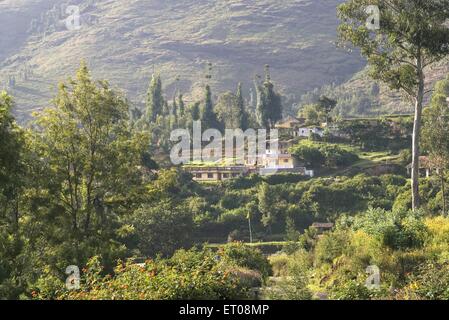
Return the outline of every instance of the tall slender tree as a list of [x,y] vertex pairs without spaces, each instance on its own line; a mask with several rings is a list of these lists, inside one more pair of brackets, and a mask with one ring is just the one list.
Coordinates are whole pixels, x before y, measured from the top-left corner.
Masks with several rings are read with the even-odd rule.
[[423,123],[423,144],[424,148],[429,154],[431,163],[438,171],[441,181],[443,205],[443,214],[447,213],[446,207],[445,180],[446,173],[449,166],[449,104],[448,100],[449,94],[449,76],[445,79],[437,82],[431,102],[429,107],[424,110]]
[[200,103],[198,102],[194,102],[196,103],[191,104],[189,108],[190,116],[192,121],[196,121],[201,120],[201,110]]
[[184,117],[185,111],[185,104],[183,100],[183,96],[184,95],[180,94],[178,96],[178,113],[179,117]]
[[209,85],[206,85],[205,90],[205,99],[203,107],[201,111],[201,119],[203,127],[203,128],[207,129],[210,128],[214,128],[219,129],[219,127],[217,117],[214,111],[214,107],[213,106],[211,89]]
[[175,96],[177,95],[173,96],[172,106],[171,110],[171,114],[177,118],[178,116],[179,111],[178,110],[177,97]]
[[412,168],[412,205],[414,210],[420,206],[419,187],[419,172],[420,138],[423,102],[426,93],[425,86],[426,74],[431,66],[449,53],[449,30],[445,22],[449,19],[449,0],[348,0],[338,7],[338,15],[341,21],[338,31],[342,43],[348,43],[361,49],[361,54],[367,58],[370,69],[370,74],[373,79],[381,81],[389,85],[391,89],[401,90],[409,100],[413,102],[415,111],[412,150],[413,163]]
[[279,121],[282,117],[282,106],[281,97],[275,92],[270,73],[268,64],[265,67],[265,80],[262,85],[255,80],[256,88],[257,101],[256,112],[256,116],[258,123],[260,126],[268,129],[273,128],[277,121]]
[[11,113],[13,106],[13,99],[5,92],[0,92],[0,262],[0,299],[17,299],[24,290],[27,283],[24,271],[29,267],[28,255],[23,253],[26,241],[23,237],[23,232],[20,221],[24,214],[20,209],[19,205],[26,179],[24,161],[25,142],[22,130],[16,125],[15,120]]
[[22,132],[16,124],[14,118],[11,113],[13,105],[13,99],[5,92],[0,92],[0,224],[5,225],[1,222],[7,222],[6,224],[17,229],[19,221],[18,196],[21,183],[23,179],[24,168],[21,160],[24,147],[24,141]]
[[262,86],[259,82],[258,80],[258,76],[256,76],[254,80],[254,84],[256,91],[256,118],[257,124],[261,127],[268,127],[268,122],[267,117],[268,117],[266,108],[264,91]]
[[164,104],[164,100],[162,90],[162,82],[159,74],[153,74],[148,91],[147,96],[146,106],[147,118],[150,123],[156,121],[158,115],[162,115],[163,111]]
[[242,86],[241,82],[240,84],[239,82],[236,95],[237,99],[237,107],[238,117],[240,125],[239,128],[243,129],[241,130],[245,130],[247,129],[249,125],[248,114],[246,109],[245,108],[245,101],[243,97]]

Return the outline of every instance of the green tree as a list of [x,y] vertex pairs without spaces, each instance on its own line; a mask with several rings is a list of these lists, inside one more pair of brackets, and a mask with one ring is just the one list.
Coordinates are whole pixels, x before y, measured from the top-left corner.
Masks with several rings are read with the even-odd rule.
[[[348,0],[338,8],[338,16],[342,22],[339,28],[339,35],[341,40],[361,49],[361,54],[367,58],[370,69],[370,74],[373,79],[381,81],[389,85],[391,89],[401,90],[415,105],[415,114],[413,138],[412,199],[414,210],[420,206],[419,191],[419,172],[420,138],[423,101],[425,94],[425,83],[426,73],[431,65],[440,60],[449,53],[449,31],[445,23],[449,17],[449,0],[378,0],[374,2],[370,0]],[[377,5],[380,14],[379,21],[379,28],[371,28],[372,24],[368,22],[370,14],[366,9],[373,4]]]
[[164,100],[163,105],[162,112],[162,116],[165,117],[169,116],[171,114],[170,109],[168,102],[169,101]]
[[325,115],[325,119],[326,123],[330,121],[331,119],[331,114],[337,105],[337,101],[333,99],[329,98],[325,96],[321,96],[319,100],[319,104],[322,109],[323,110]]
[[265,181],[259,187],[257,196],[258,198],[258,209],[262,216],[261,221],[264,226],[268,228],[269,232],[272,233],[272,229],[273,225],[277,222],[277,213],[276,200],[270,187]]
[[218,119],[225,129],[233,129],[240,128],[241,122],[241,115],[238,108],[238,101],[236,96],[231,92],[227,92],[219,96],[215,109]]
[[263,86],[259,84],[256,77],[254,81],[254,83],[256,90],[256,108],[255,112],[257,124],[261,127],[266,128],[269,126],[268,121],[268,112],[265,100],[265,94]]
[[164,100],[162,90],[162,82],[159,74],[153,74],[148,91],[147,95],[146,108],[147,118],[150,123],[156,121],[157,116],[163,113],[164,104]]
[[13,106],[12,98],[5,92],[0,92],[0,182],[0,218],[7,222],[7,225],[18,227],[19,219],[18,197],[22,181],[23,183],[24,166],[22,162],[22,153],[24,150],[24,139],[22,131],[15,122],[14,118],[11,114],[11,110]]
[[171,109],[171,114],[177,119],[179,115],[179,111],[177,102],[177,98],[175,95],[173,98]]
[[436,83],[432,99],[429,107],[424,110],[423,125],[423,145],[425,150],[429,153],[430,159],[434,166],[438,171],[441,181],[443,205],[443,214],[446,213],[445,176],[446,171],[449,166],[449,101],[447,100],[449,96],[449,77]]
[[31,133],[31,150],[35,156],[31,169],[34,180],[27,191],[29,208],[25,208],[30,214],[26,227],[40,230],[31,241],[31,249],[39,252],[41,259],[63,271],[68,264],[83,265],[91,255],[101,254],[108,263],[127,252],[120,240],[124,230],[120,222],[121,218],[139,206],[144,189],[141,170],[142,156],[149,145],[147,135],[132,131],[126,100],[112,90],[106,81],[94,82],[84,62],[74,78],[59,85],[58,93],[54,100],[54,108],[48,108],[38,114],[35,123],[36,131]]
[[202,122],[203,128],[206,129],[212,128],[219,129],[219,122],[218,122],[216,114],[215,114],[212,100],[212,96],[211,89],[209,85],[206,85],[205,92],[205,99],[204,104],[201,110],[201,117],[200,117]]
[[321,121],[324,117],[324,115],[321,108],[319,104],[308,104],[304,106],[303,107],[299,113],[300,116],[305,118],[307,122],[307,124],[312,125],[319,125]]
[[125,263],[119,261],[113,275],[102,276],[103,270],[99,257],[91,258],[85,268],[86,272],[82,274],[81,290],[67,292],[60,283],[59,294],[55,297],[39,290],[37,298],[42,299],[55,298],[73,300],[109,300],[113,299],[126,300],[227,300],[248,298],[249,289],[253,287],[252,282],[260,279],[259,272],[236,266],[235,262],[223,257],[223,253],[218,253],[209,249],[198,250],[194,249],[188,251],[182,250],[177,251],[170,259],[147,260],[141,265],[137,265],[132,260]]
[[238,118],[240,123],[238,128],[240,128],[244,130],[248,129],[249,125],[249,117],[247,112],[245,108],[245,102],[243,96],[242,88],[242,84],[240,83],[239,82],[236,95],[237,97],[237,106]]
[[27,281],[24,272],[29,261],[24,251],[26,240],[23,236],[20,221],[23,217],[23,213],[20,209],[20,199],[25,185],[25,168],[24,161],[25,143],[23,133],[16,123],[11,113],[13,106],[13,99],[5,92],[0,92],[0,262],[0,299],[17,299],[22,292],[26,289]]
[[177,206],[169,200],[165,200],[155,205],[151,204],[139,209],[133,214],[128,223],[135,229],[135,241],[140,254],[147,257],[155,257],[159,254],[166,256],[170,256],[177,250],[183,248],[188,248],[191,244],[194,225],[193,222],[193,217],[191,213],[187,211],[181,206]]
[[185,111],[185,105],[183,99],[183,95],[181,94],[179,94],[178,99],[177,106],[178,104],[178,113],[179,117],[184,117]]
[[265,80],[262,85],[255,81],[257,101],[256,112],[256,116],[259,126],[263,127],[268,129],[273,128],[277,121],[282,120],[282,106],[281,97],[274,90],[274,85],[272,83],[268,64],[265,68]]
[[198,102],[191,104],[189,109],[191,118],[192,121],[196,121],[200,120],[201,116],[201,112],[200,103]]

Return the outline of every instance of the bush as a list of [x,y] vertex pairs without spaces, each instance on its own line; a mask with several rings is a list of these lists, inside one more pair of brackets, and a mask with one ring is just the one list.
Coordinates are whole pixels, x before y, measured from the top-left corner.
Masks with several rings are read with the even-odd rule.
[[265,281],[272,273],[271,267],[268,260],[262,253],[260,250],[249,246],[247,246],[240,242],[235,242],[222,247],[221,247],[219,251],[224,260],[231,263],[235,263],[237,266],[247,268],[253,270],[259,271]]
[[428,235],[428,231],[421,214],[410,211],[387,211],[380,209],[371,209],[364,214],[357,217],[353,227],[356,230],[363,230],[368,234],[376,238],[385,246],[395,250],[419,248],[423,246]]
[[190,247],[192,243],[191,238],[194,226],[192,214],[181,207],[177,206],[170,201],[164,201],[158,204],[142,208],[138,210],[131,216],[127,222],[132,226],[135,231],[134,235],[129,239],[128,244],[130,248],[135,245],[141,254],[147,257],[154,257],[159,254],[169,256],[178,249]]
[[130,261],[126,263],[119,262],[113,275],[101,276],[102,269],[97,258],[93,258],[84,270],[81,289],[77,291],[65,292],[59,296],[59,299],[77,300],[214,300],[247,298],[249,290],[256,280],[258,274],[247,270],[240,270],[223,259],[219,259],[211,250],[205,249],[200,251],[196,250],[179,250],[172,258],[164,260],[148,260],[142,265],[138,265]]
[[272,268],[273,272],[273,276],[276,277],[287,276],[288,274],[288,264],[290,260],[290,256],[285,253],[279,253],[281,254],[276,254],[271,256],[268,258]]
[[330,233],[323,235],[316,245],[315,250],[315,262],[317,265],[326,264],[332,264],[337,257],[341,256],[343,252],[348,245],[349,241],[348,233],[344,231],[338,232]]
[[419,273],[415,276],[411,276],[410,283],[408,289],[414,298],[429,300],[449,300],[449,263],[428,262],[420,268]]
[[294,300],[312,300],[312,293],[309,289],[310,275],[311,266],[312,266],[310,257],[307,252],[300,250],[295,253],[288,258],[286,266],[287,277],[282,278],[276,288],[275,286],[269,295],[271,299]]
[[336,144],[321,143],[308,141],[303,140],[297,145],[291,149],[292,154],[301,161],[305,163],[307,167],[318,168],[322,167],[335,168],[348,166],[355,162],[359,159],[356,154],[347,150]]

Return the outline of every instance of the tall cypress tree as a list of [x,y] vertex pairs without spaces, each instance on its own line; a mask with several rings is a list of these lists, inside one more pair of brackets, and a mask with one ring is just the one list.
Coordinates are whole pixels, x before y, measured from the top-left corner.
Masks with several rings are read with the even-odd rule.
[[215,113],[213,109],[212,97],[211,90],[209,85],[206,85],[205,92],[205,101],[204,106],[201,111],[201,118],[202,124],[205,129],[211,128],[215,128],[219,129],[218,126],[218,121]]
[[177,118],[178,116],[179,110],[178,112],[178,107],[177,102],[176,95],[174,95],[173,99],[171,112],[174,117]]
[[178,99],[178,115],[179,117],[183,117],[185,113],[185,105],[183,99],[183,95],[181,94],[179,94]]
[[266,78],[264,84],[264,94],[263,96],[265,100],[264,102],[267,115],[266,117],[267,123],[269,128],[273,128],[277,121],[282,120],[282,110],[281,97],[274,90],[274,86],[272,82],[271,83],[271,78],[268,65],[266,65]]
[[258,81],[256,77],[254,81],[254,82],[256,90],[256,117],[257,123],[260,127],[265,128],[269,127],[268,126],[267,115],[267,110],[265,95],[265,91]]
[[165,99],[163,103],[162,115],[165,116],[169,116],[170,114],[170,108],[168,103]]
[[162,93],[162,84],[161,80],[160,75],[153,74],[148,91],[147,95],[146,110],[147,114],[147,118],[149,122],[153,122],[156,120],[157,116],[163,114],[163,109],[164,101]]
[[265,80],[263,84],[258,83],[257,78],[255,81],[256,93],[257,97],[256,116],[258,124],[262,127],[268,129],[273,128],[277,121],[279,121],[282,117],[282,108],[281,97],[274,90],[274,86],[272,82],[271,83],[271,78],[268,64],[265,68],[266,72]]
[[191,117],[193,121],[197,121],[201,119],[200,103],[198,102],[197,102],[192,105],[191,105],[190,109]]
[[236,95],[237,97],[237,109],[240,128],[245,131],[249,126],[248,121],[248,115],[245,109],[245,104],[242,91],[242,84],[240,83],[239,82]]

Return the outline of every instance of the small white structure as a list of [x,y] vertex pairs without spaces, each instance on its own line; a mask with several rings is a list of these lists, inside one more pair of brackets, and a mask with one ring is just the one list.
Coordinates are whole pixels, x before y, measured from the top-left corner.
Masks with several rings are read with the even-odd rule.
[[314,134],[319,136],[322,137],[324,136],[324,130],[320,128],[316,127],[314,128],[299,128],[298,131],[298,136],[301,137],[310,137],[311,134]]
[[306,168],[305,173],[305,175],[310,177],[311,178],[315,177],[314,176],[314,170],[307,170]]

